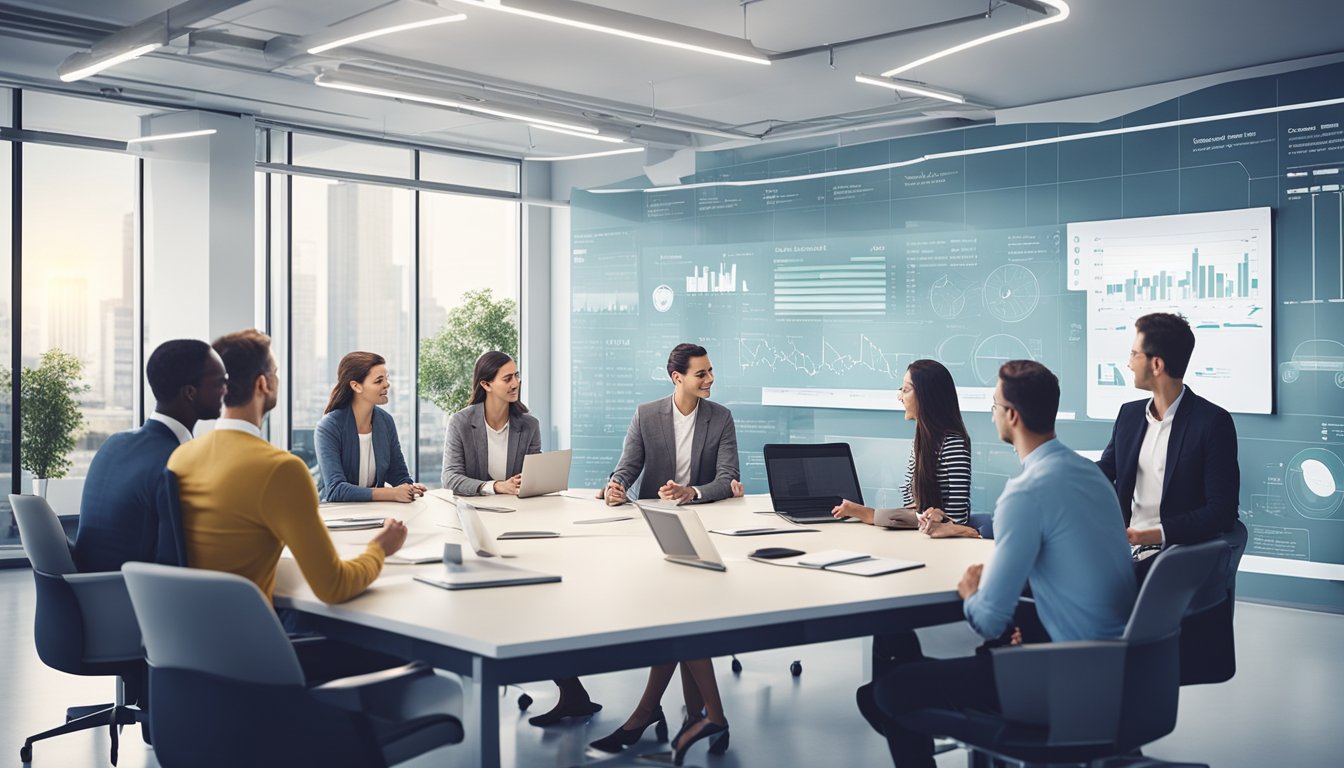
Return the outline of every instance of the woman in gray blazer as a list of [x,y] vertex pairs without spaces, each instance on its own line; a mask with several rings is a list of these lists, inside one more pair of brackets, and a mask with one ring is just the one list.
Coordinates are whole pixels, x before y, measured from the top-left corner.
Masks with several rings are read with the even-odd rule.
[[[480,356],[474,366],[470,404],[450,417],[446,433],[442,484],[456,495],[518,494],[524,456],[541,452],[539,422],[520,400],[521,377],[512,358],[502,351],[489,351]],[[528,719],[532,725],[545,726],[560,723],[567,719],[588,717],[601,710],[601,705],[593,702],[578,677],[554,680],[560,690],[559,701],[550,711]]]
[[370,352],[352,352],[343,357],[338,367],[338,381],[333,389],[323,417],[315,430],[315,441],[320,475],[318,485],[319,497],[322,502],[381,501],[409,502],[425,493],[427,487],[414,481],[408,472],[392,415],[377,406],[388,403],[389,386],[387,366],[383,357]]

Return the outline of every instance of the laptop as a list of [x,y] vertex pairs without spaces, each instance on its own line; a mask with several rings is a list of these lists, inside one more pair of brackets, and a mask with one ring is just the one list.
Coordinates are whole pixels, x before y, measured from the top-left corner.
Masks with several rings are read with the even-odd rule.
[[663,505],[636,502],[636,506],[644,516],[667,560],[671,562],[725,572],[726,567],[694,510],[683,506]]
[[558,492],[568,488],[572,453],[571,449],[526,455],[523,462],[522,475],[518,496],[524,498]]
[[764,444],[764,459],[772,505],[775,512],[786,519],[799,524],[816,524],[836,521],[830,511],[844,499],[864,504],[850,447],[846,442],[820,444]]
[[[561,581],[561,576],[523,569],[494,560],[466,559],[459,563],[445,561],[445,570],[437,575],[416,575],[415,580],[446,589],[455,590],[556,582]],[[481,558],[499,558],[508,557],[497,550],[495,539],[484,526],[475,507],[461,498],[456,500],[459,520],[472,550]]]

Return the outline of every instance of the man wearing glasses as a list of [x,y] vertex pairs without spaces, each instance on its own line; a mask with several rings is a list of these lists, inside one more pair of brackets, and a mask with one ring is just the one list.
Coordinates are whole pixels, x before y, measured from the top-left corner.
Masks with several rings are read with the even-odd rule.
[[1178,314],[1154,313],[1138,318],[1129,363],[1136,388],[1152,392],[1152,397],[1123,404],[1115,421],[1112,438],[1097,465],[1115,487],[1140,581],[1145,577],[1153,556],[1165,545],[1199,543],[1231,530],[1238,516],[1239,473],[1236,429],[1229,412],[1192,392],[1183,381],[1196,341],[1188,322]]

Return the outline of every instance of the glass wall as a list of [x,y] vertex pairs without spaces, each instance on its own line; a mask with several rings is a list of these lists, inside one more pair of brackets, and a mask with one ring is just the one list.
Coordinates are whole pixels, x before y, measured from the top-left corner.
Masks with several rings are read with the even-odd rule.
[[[18,532],[7,498],[13,484],[12,467],[15,445],[12,429],[12,388],[10,384],[10,369],[12,358],[12,271],[11,249],[12,227],[11,222],[12,200],[12,144],[0,140],[0,483],[3,487],[0,500],[0,551],[18,544]],[[7,104],[10,97],[9,91],[0,88],[0,103]],[[0,118],[5,118],[6,109],[0,105]]]
[[[512,350],[517,351],[520,250],[520,206],[515,202],[427,192],[420,194],[420,325],[422,339],[433,345],[444,327],[451,327],[450,337],[462,338],[471,318],[457,311],[466,302],[468,293],[487,291],[489,300],[511,302],[515,334]],[[437,488],[441,474],[443,443],[448,414],[464,406],[466,402],[447,402],[448,411],[423,398],[420,403],[419,480]],[[429,372],[422,372],[422,392]]]

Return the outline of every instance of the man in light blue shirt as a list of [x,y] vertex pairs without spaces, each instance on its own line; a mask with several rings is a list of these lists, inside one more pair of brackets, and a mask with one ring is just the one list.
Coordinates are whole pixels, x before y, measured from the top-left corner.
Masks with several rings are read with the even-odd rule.
[[[1010,627],[1024,586],[1030,585],[1040,620],[1053,641],[1110,639],[1122,635],[1137,593],[1124,524],[1112,486],[1097,466],[1066,447],[1053,434],[1059,400],[1059,381],[1047,368],[1033,361],[1009,361],[1000,368],[991,414],[1000,438],[1013,445],[1023,465],[1023,473],[1009,481],[995,508],[995,552],[988,566],[970,565],[958,586],[967,620],[980,636],[994,640]],[[939,660],[920,659],[897,667],[876,682],[875,696],[885,719],[881,722],[897,767],[934,767],[931,736],[904,729],[896,720],[901,714],[929,707],[999,710],[991,655],[984,649],[971,658]]]

